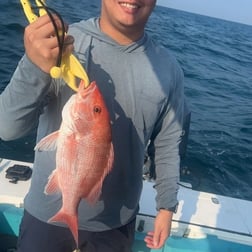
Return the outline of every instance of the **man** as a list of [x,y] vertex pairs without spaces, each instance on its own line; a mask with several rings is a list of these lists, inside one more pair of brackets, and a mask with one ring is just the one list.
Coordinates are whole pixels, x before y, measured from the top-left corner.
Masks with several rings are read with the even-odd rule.
[[[94,206],[90,206],[85,200],[81,201],[79,208],[79,246],[81,251],[124,252],[130,251],[134,240],[134,227],[142,185],[142,170],[145,151],[149,145],[156,169],[157,213],[153,230],[148,233],[145,239],[147,247],[156,249],[162,247],[170,233],[172,215],[177,204],[177,195],[179,175],[179,146],[182,131],[184,102],[183,83],[183,74],[174,57],[165,49],[157,45],[144,31],[146,23],[156,4],[156,0],[101,0],[101,17],[71,25],[65,40],[64,54],[67,54],[73,50],[73,36],[75,53],[85,68],[91,81],[96,80],[106,102],[112,121],[112,132],[115,155],[114,166],[111,173],[105,178],[100,199]],[[27,27],[24,34],[25,53],[12,79],[0,98],[0,137],[5,140],[15,139],[28,133],[38,125],[37,140],[58,129],[61,122],[61,110],[73,92],[62,80],[52,80],[49,74],[51,68],[56,65],[59,52],[59,46],[51,20],[46,14]],[[61,205],[61,195],[44,195],[44,188],[51,173],[55,166],[55,152],[36,152],[31,187],[25,199],[25,213],[21,226],[18,247],[18,252],[54,252],[71,251],[76,248],[69,229],[57,223],[51,224],[46,221],[57,212]],[[62,29],[60,22],[56,20],[57,29]]]

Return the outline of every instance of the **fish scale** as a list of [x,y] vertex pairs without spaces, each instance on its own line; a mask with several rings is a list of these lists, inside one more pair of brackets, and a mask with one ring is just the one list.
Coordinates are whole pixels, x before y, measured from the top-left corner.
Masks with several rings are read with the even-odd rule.
[[50,134],[44,138],[36,145],[35,149],[41,151],[51,151],[56,149],[56,168],[49,177],[45,190],[45,194],[52,194],[60,191],[62,195],[62,208],[47,221],[52,222],[61,222],[67,224],[73,235],[78,249],[78,207],[81,200],[84,199],[91,204],[95,204],[100,197],[103,182],[105,177],[111,170],[113,166],[114,156],[114,150],[112,140],[110,117],[104,100],[96,82],[92,82],[86,89],[83,82],[81,82],[77,93],[72,96],[65,105],[62,111],[62,122],[59,130]]

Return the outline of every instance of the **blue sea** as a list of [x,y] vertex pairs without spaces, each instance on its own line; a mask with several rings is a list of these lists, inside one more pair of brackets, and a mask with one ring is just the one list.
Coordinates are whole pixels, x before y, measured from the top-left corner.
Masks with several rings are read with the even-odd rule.
[[[252,26],[245,25],[157,6],[150,20],[147,29],[163,46],[169,48],[178,59],[185,73],[185,91],[192,115],[186,157],[182,165],[181,174],[182,180],[192,183],[194,189],[245,199],[252,200],[252,53]],[[12,75],[20,58],[24,54],[23,43],[23,32],[27,21],[18,0],[0,1],[0,93],[4,90]],[[70,23],[91,17],[99,14],[99,1],[58,1],[48,0],[47,4],[59,12],[67,23]],[[2,157],[32,161],[33,157],[33,150],[35,133],[25,138],[9,142],[0,141],[0,157]]]

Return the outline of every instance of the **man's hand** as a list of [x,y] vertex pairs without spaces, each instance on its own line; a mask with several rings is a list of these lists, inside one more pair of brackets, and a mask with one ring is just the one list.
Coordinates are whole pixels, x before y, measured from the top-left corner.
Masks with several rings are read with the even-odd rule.
[[148,232],[146,237],[145,238],[146,246],[149,248],[154,249],[158,249],[162,247],[165,243],[166,239],[169,237],[170,233],[172,220],[173,212],[164,209],[160,209],[155,219],[154,226],[154,231]]
[[[24,35],[24,42],[26,54],[31,61],[40,68],[43,72],[49,73],[51,68],[56,65],[57,60],[59,53],[59,48],[58,41],[56,36],[54,27],[48,15],[43,15],[37,19],[37,20],[26,27]],[[73,49],[73,44],[74,40],[72,36],[67,36],[66,34],[64,42],[64,54],[70,54]],[[59,19],[54,14],[53,18],[54,17],[58,30],[62,32],[62,25]]]

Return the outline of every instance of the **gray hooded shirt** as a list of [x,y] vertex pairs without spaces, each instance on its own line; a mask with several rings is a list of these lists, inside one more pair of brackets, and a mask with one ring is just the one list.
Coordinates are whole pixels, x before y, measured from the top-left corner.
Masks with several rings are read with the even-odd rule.
[[[69,32],[75,39],[75,54],[83,65],[91,81],[95,80],[103,95],[111,116],[112,126],[112,133],[115,155],[114,166],[111,173],[104,180],[101,197],[95,205],[89,205],[83,198],[79,206],[79,228],[92,231],[100,231],[118,227],[127,223],[133,219],[138,211],[138,205],[142,188],[142,172],[145,152],[149,143],[152,147],[152,155],[155,161],[156,176],[155,187],[157,191],[157,209],[164,208],[168,209],[177,204],[177,197],[179,174],[179,146],[182,131],[184,102],[183,73],[176,60],[167,49],[159,46],[145,33],[141,39],[129,45],[120,45],[102,32],[99,27],[99,18],[94,18],[87,21],[82,21],[70,26]],[[25,135],[37,126],[37,141],[54,131],[59,129],[61,121],[61,112],[64,105],[74,92],[66,85],[62,79],[53,79],[47,74],[43,72],[24,55],[19,64],[9,84],[0,96],[0,137],[5,140],[15,139]],[[26,197],[24,206],[28,212],[37,218],[45,222],[49,219],[60,209],[62,203],[61,194],[44,195],[44,188],[52,171],[56,168],[54,151],[47,152],[36,152],[31,187]]]

